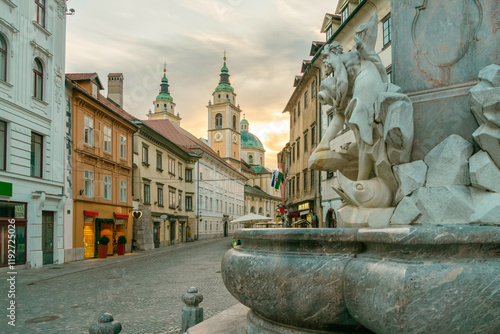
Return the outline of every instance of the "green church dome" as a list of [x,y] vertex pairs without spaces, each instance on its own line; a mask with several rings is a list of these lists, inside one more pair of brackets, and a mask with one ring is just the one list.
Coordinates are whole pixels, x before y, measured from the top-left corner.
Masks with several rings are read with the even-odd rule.
[[168,86],[169,88],[168,80],[166,77],[165,73],[162,79],[160,87],[161,87],[159,95],[156,97],[156,101],[168,101],[172,102],[173,100],[174,99],[170,96]]
[[254,135],[250,133],[247,131],[241,131],[241,147],[256,148],[258,148],[264,150],[264,147],[260,140]]
[[240,124],[248,124],[248,121],[246,119],[242,119],[240,122]]

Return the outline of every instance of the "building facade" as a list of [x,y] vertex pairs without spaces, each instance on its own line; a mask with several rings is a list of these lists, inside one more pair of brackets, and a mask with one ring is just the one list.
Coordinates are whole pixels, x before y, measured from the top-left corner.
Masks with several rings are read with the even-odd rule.
[[[0,1],[0,122],[0,239],[1,259],[0,266],[6,266],[13,263],[29,267],[40,267],[46,264],[65,262],[64,250],[67,246],[64,241],[65,217],[64,213],[67,198],[64,193],[65,104],[64,98],[65,44],[66,20],[66,3],[62,0],[48,0],[44,1]],[[15,256],[9,260],[8,254],[12,254],[12,243],[8,240],[15,240]]]
[[[76,260],[97,257],[97,246],[99,238],[105,235],[112,241],[108,244],[108,256],[116,253],[117,238],[122,235],[127,238],[126,251],[130,253],[132,241],[132,170],[133,154],[132,149],[133,135],[137,130],[137,126],[132,122],[133,118],[122,109],[118,103],[100,94],[103,87],[96,73],[66,74],[66,84],[72,91],[71,97],[72,115],[72,174],[73,196],[73,245]],[[121,73],[107,79],[120,77]]]

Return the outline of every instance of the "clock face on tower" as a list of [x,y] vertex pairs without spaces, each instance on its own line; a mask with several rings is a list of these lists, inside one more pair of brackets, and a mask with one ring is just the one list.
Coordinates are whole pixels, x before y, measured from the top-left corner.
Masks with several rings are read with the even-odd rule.
[[214,138],[215,142],[218,142],[222,141],[223,137],[223,134],[220,132],[216,132],[214,136]]
[[237,144],[237,135],[235,134],[234,133],[232,138],[234,143]]

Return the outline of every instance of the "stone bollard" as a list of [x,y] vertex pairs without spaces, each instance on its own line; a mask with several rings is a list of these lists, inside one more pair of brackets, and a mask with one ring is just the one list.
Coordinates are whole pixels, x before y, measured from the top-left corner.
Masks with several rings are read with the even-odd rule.
[[113,315],[109,313],[105,313],[98,318],[98,324],[92,324],[89,329],[89,334],[116,334],[120,333],[122,329],[122,325],[118,321],[114,321]]
[[182,300],[187,305],[182,310],[182,333],[184,333],[190,328],[203,321],[203,308],[198,306],[203,300],[203,296],[194,286],[188,289],[186,294],[182,296]]

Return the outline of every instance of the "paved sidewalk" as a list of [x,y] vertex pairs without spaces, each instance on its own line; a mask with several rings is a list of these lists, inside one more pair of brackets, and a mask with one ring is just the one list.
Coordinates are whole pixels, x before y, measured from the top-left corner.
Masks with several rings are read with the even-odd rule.
[[221,259],[230,246],[232,238],[205,239],[204,240],[120,256],[115,256],[104,259],[94,259],[74,262],[66,264],[46,266],[40,269],[18,269],[16,277],[16,327],[7,326],[6,308],[7,298],[6,272],[0,272],[0,311],[0,333],[87,334],[90,324],[97,322],[98,317],[105,312],[111,313],[123,326],[122,334],[171,334],[180,332],[181,320],[181,309],[185,306],[181,299],[189,287],[194,286],[203,294],[204,299],[200,306],[204,308],[205,320],[225,310],[238,303],[225,288],[221,275]]

